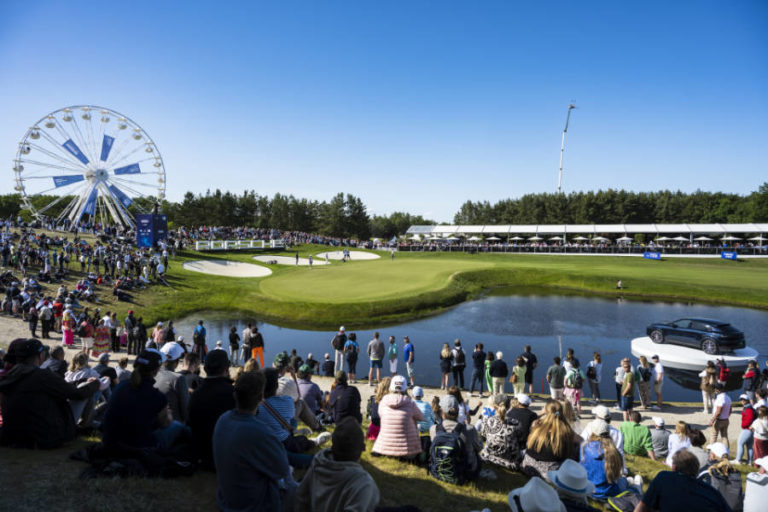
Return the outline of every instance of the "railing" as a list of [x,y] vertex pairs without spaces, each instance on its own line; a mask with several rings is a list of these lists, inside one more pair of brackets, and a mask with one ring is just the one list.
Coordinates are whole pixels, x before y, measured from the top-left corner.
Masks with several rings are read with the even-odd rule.
[[250,250],[282,249],[286,247],[282,240],[206,240],[195,242],[195,251],[223,251]]

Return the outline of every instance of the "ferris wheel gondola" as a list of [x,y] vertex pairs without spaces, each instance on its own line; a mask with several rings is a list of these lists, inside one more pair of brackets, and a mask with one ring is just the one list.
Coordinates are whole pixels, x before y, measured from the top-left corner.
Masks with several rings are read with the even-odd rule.
[[94,223],[134,226],[134,218],[130,207],[139,198],[146,198],[153,202],[164,200],[166,190],[166,176],[162,157],[154,142],[139,125],[127,117],[110,109],[93,106],[72,106],[57,110],[43,117],[27,131],[19,144],[13,167],[16,191],[20,193],[24,206],[36,219],[53,218],[57,224],[77,225],[84,220]]

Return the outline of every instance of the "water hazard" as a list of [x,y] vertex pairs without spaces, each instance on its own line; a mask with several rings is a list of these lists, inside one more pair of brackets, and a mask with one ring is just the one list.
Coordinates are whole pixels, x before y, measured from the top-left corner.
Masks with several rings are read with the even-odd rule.
[[[573,348],[584,367],[596,350],[603,356],[601,391],[604,398],[615,398],[614,370],[622,357],[630,356],[630,340],[645,335],[645,326],[653,322],[688,317],[705,317],[728,321],[745,333],[748,345],[759,351],[761,364],[768,355],[768,312],[742,308],[676,303],[643,302],[612,299],[560,296],[490,296],[462,304],[440,315],[420,320],[378,328],[383,340],[394,334],[399,347],[401,374],[404,369],[402,358],[403,336],[409,336],[416,349],[416,382],[428,385],[438,385],[440,380],[439,353],[443,343],[459,339],[469,355],[477,342],[482,342],[486,350],[501,351],[510,368],[525,345],[531,345],[540,363],[535,375],[536,391],[541,391],[543,377],[554,356],[564,355],[567,348]],[[209,348],[214,348],[216,340],[222,340],[227,347],[229,330],[233,325],[241,333],[247,321],[256,322],[265,339],[265,355],[270,361],[278,351],[296,349],[304,359],[309,352],[321,360],[325,352],[331,352],[330,342],[333,332],[292,329],[218,312],[214,313],[200,313],[177,322],[177,330],[189,340],[196,321],[202,318],[207,322]],[[701,397],[695,375],[669,368],[664,388],[664,400],[698,401]],[[358,377],[367,372],[368,360],[364,353],[367,343],[372,337],[374,329],[356,330],[361,349],[361,356],[357,366]],[[468,387],[471,371],[469,366],[464,375]]]

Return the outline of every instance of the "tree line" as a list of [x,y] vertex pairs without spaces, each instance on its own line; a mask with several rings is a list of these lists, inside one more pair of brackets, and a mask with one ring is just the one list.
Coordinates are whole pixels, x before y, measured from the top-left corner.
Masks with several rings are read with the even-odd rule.
[[[559,224],[666,223],[723,223],[768,222],[768,181],[756,191],[745,195],[698,191],[688,194],[679,191],[635,192],[613,189],[565,194],[528,194],[516,199],[505,199],[492,204],[487,201],[466,201],[454,216],[454,224]],[[239,194],[217,190],[202,194],[186,193],[180,202],[163,201],[159,207],[168,217],[170,226],[246,226],[312,233],[336,237],[365,239],[376,237],[387,240],[404,233],[412,225],[433,225],[434,221],[404,212],[395,212],[389,215],[370,215],[361,199],[351,194],[339,193],[327,201],[311,200],[278,193],[271,197],[247,190]],[[28,212],[21,209],[21,198],[19,194],[0,195],[0,218],[15,218],[19,215],[26,221],[31,220]],[[135,213],[152,210],[152,198],[138,198],[130,208]],[[31,199],[37,209],[48,206],[57,196],[36,196]],[[64,199],[45,212],[54,218],[69,201]]]
[[687,194],[679,191],[635,192],[613,189],[565,194],[548,193],[528,194],[516,199],[505,199],[492,204],[487,201],[466,201],[455,215],[453,220],[455,224],[467,225],[478,224],[572,224],[723,223],[768,222],[768,181],[760,186],[758,190],[746,195],[698,191]]

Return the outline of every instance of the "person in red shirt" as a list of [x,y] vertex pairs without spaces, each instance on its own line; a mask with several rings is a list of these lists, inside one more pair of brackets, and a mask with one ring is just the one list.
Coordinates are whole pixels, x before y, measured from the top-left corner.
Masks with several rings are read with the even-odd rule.
[[753,458],[753,442],[754,432],[749,428],[758,416],[753,407],[747,394],[741,394],[740,399],[743,407],[741,415],[741,431],[738,439],[737,448],[737,454],[734,462],[741,463],[742,457],[745,451],[747,455],[747,464],[752,466]]

